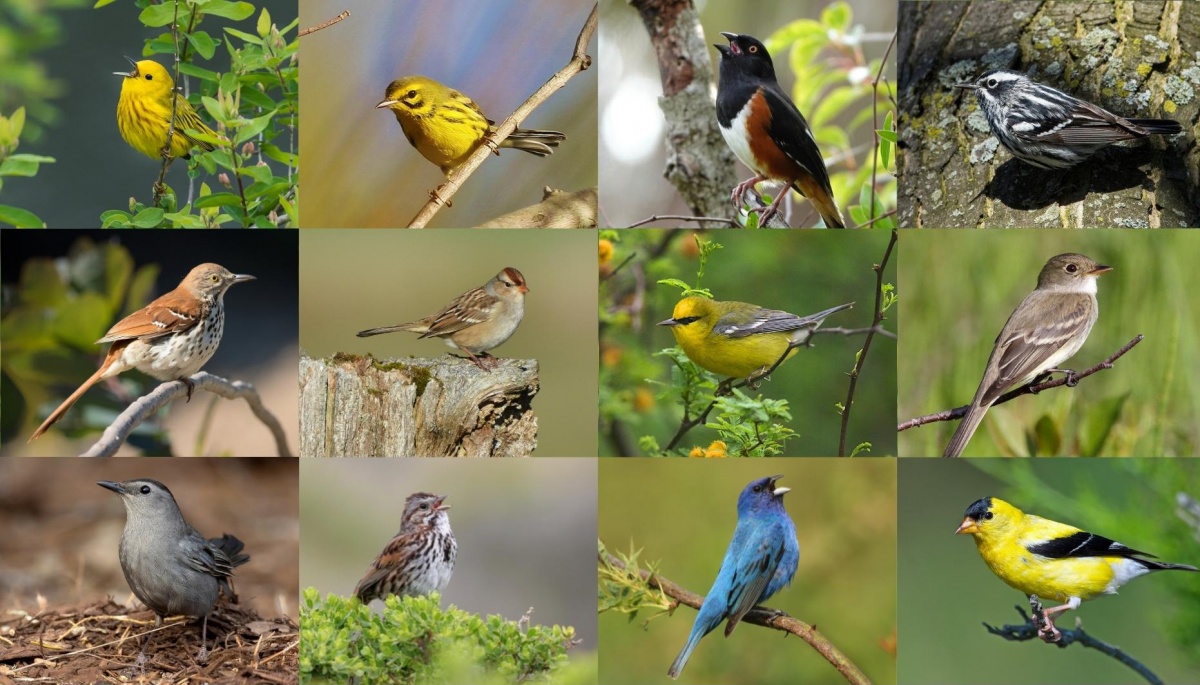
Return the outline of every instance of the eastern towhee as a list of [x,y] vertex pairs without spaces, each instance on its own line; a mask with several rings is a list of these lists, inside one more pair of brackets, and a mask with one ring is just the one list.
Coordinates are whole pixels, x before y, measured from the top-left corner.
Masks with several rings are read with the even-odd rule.
[[784,183],[785,187],[761,215],[760,226],[776,214],[789,186],[813,203],[828,228],[845,228],[833,195],[827,170],[810,128],[795,104],[777,82],[771,58],[763,44],[751,36],[722,32],[730,45],[715,45],[721,54],[716,110],[721,133],[734,154],[757,175],[737,185],[732,194],[732,203],[738,207],[745,192],[760,181],[771,180]]

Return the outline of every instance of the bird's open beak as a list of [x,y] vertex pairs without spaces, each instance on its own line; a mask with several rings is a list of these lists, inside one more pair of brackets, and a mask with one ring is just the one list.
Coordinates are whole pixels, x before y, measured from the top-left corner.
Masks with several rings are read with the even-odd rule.
[[776,487],[776,482],[784,476],[778,475],[770,478],[769,481],[769,485],[772,489],[772,496],[779,497],[791,491],[791,489],[786,487]]
[[127,494],[125,489],[121,483],[110,481],[100,481],[96,484],[110,490],[120,495]]
[[389,107],[397,102],[396,100],[384,100],[375,106],[376,109],[386,108]]
[[235,274],[232,280],[233,284],[244,282],[256,280],[256,277],[251,275],[245,274]]
[[960,84],[955,84],[954,88],[958,88],[971,90],[975,90],[979,89],[979,86],[974,84],[968,83],[964,83]]
[[660,326],[664,326],[671,327],[679,325],[679,322],[673,318],[656,323],[656,325]]
[[1106,265],[1098,265],[1097,267],[1089,272],[1089,275],[1095,276],[1099,276],[1112,270],[1113,267]]
[[976,520],[966,516],[955,532],[955,534],[973,534],[979,531]]
[[132,78],[138,76],[138,71],[136,61],[131,58],[127,56],[125,58],[129,61],[132,66],[132,70],[128,72],[113,72],[113,75],[119,75],[128,78]]
[[434,506],[435,510],[447,510],[451,508],[451,505],[443,504],[443,503],[447,496],[442,496],[437,499]]
[[728,46],[716,45],[715,46],[723,55],[728,54],[740,54],[740,50],[735,42],[738,37],[738,34],[727,32],[721,32],[719,33],[731,43]]

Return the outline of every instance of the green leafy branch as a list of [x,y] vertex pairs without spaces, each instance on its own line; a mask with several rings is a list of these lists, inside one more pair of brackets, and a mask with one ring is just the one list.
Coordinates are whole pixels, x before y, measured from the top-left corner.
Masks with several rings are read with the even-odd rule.
[[[26,119],[24,107],[20,107],[9,117],[0,116],[0,190],[2,190],[4,177],[12,176],[21,177],[34,177],[38,172],[41,163],[55,163],[55,158],[29,154],[16,154],[20,136],[24,128]],[[39,217],[27,210],[13,206],[0,204],[0,224],[6,224],[16,228],[42,228],[46,225]]]

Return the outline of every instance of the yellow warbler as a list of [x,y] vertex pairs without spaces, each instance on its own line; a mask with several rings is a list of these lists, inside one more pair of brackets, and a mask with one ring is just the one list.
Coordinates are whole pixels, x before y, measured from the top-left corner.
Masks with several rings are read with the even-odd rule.
[[[494,124],[469,97],[438,82],[423,76],[409,76],[393,81],[387,88],[384,99],[375,108],[389,108],[394,114],[406,137],[421,155],[438,166],[448,176],[476,150],[485,136],[495,130]],[[555,131],[526,129],[517,129],[499,145],[518,149],[540,156],[550,155],[566,135]]]
[[168,70],[153,60],[130,61],[134,69],[129,72],[113,72],[124,77],[117,109],[117,124],[123,139],[133,148],[152,158],[161,158],[166,144],[172,106],[172,97],[176,99],[174,132],[171,141],[170,156],[190,159],[190,149],[198,147],[206,151],[214,149],[212,144],[191,138],[186,131],[191,130],[211,135],[217,135],[200,118],[188,101],[175,91],[173,80]]

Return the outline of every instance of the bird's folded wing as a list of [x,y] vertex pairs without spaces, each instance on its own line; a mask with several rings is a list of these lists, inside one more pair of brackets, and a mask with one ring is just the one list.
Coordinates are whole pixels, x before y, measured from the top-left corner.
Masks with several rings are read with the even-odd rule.
[[1076,557],[1127,557],[1142,556],[1153,557],[1153,555],[1132,549],[1121,543],[1062,524],[1037,517],[1030,516],[1026,519],[1034,519],[1029,537],[1022,537],[1021,545],[1030,552],[1042,557],[1056,559]]
[[1027,121],[1023,127],[1017,122],[1010,123],[1010,129],[1015,135],[1028,141],[1068,146],[1079,145],[1102,145],[1137,137],[1139,133],[1130,128],[1128,123],[1112,114],[1089,103],[1071,98],[1068,105],[1060,111],[1066,116],[1044,117],[1039,120],[1043,125],[1039,126]]
[[482,289],[477,289],[462,295],[440,312],[429,320],[428,330],[419,337],[446,336],[489,320],[499,300]]
[[729,620],[725,630],[725,636],[731,634],[742,617],[758,603],[767,585],[776,572],[784,552],[783,539],[781,535],[769,535],[765,534],[756,541],[751,543],[735,557],[736,563],[731,581],[727,607]]
[[769,105],[772,116],[769,123],[768,132],[778,146],[790,159],[810,173],[825,190],[831,187],[827,171],[818,146],[806,121],[794,103],[777,83],[763,85],[763,95]]
[[197,571],[219,578],[226,578],[232,576],[233,566],[230,560],[221,549],[216,548],[193,530],[180,539],[179,545],[185,564]]
[[198,301],[194,298],[172,297],[173,293],[169,293],[115,324],[97,344],[133,339],[151,339],[188,330],[197,324],[201,315]]
[[[1023,379],[1050,359],[1086,327],[1090,319],[1092,303],[1090,298],[1080,296],[1067,301],[1073,305],[1065,311],[1056,311],[1053,317],[1045,317],[1045,307],[1020,305],[1009,320],[997,340],[995,354],[1001,354],[997,367],[998,374],[985,395],[985,400],[992,401],[1017,382]],[[1030,298],[1042,295],[1036,291]]]
[[743,311],[726,313],[715,324],[713,333],[733,338],[741,338],[757,334],[784,332],[789,332],[813,323],[793,314],[783,311],[761,308],[750,312]]

